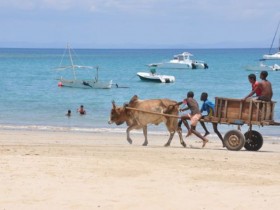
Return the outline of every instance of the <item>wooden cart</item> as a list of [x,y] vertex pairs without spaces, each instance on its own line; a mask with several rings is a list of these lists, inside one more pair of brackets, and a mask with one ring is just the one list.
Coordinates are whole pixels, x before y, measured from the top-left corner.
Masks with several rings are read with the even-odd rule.
[[242,125],[247,124],[249,127],[248,131],[243,135],[239,129],[231,130],[225,133],[224,140],[227,149],[232,150],[239,150],[244,147],[246,150],[253,151],[257,151],[262,147],[263,143],[263,139],[262,135],[258,132],[252,129],[252,125],[265,126],[280,125],[280,123],[274,122],[274,110],[276,102],[266,102],[252,99],[244,101],[240,99],[225,98],[215,97],[215,114],[211,117],[207,117],[202,120],[205,122],[209,122],[223,124],[229,124],[241,126]]

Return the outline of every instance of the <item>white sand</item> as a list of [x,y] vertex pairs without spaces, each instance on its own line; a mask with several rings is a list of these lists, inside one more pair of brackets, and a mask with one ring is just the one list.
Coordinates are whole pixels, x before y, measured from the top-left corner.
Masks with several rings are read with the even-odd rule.
[[265,142],[261,150],[257,152],[239,151],[229,151],[221,147],[220,141],[214,136],[209,137],[210,141],[204,149],[200,149],[202,143],[194,136],[187,139],[186,143],[194,148],[182,148],[177,135],[169,148],[163,147],[167,140],[168,136],[149,135],[149,145],[145,147],[141,146],[143,142],[143,135],[132,133],[133,144],[129,145],[125,139],[125,134],[97,133],[53,132],[40,131],[0,130],[0,210],[69,210],[116,209],[120,210],[133,209],[145,210],[150,209],[154,210],[207,209],[247,209],[262,210],[279,209],[280,193],[280,142]]

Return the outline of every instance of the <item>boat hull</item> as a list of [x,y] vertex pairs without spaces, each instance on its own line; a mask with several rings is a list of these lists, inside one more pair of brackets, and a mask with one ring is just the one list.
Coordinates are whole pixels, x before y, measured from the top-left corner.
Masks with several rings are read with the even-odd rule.
[[170,69],[207,69],[208,67],[209,66],[205,63],[197,62],[168,62],[164,63],[150,64],[150,66],[156,66],[157,68]]
[[99,81],[89,80],[72,80],[60,79],[59,86],[68,87],[77,88],[94,89],[110,89],[112,86],[112,80],[111,80],[108,82]]
[[263,55],[263,59],[270,60],[280,60],[280,52],[278,52],[278,53],[270,55],[269,54]]
[[264,65],[256,66],[246,66],[245,69],[249,71],[272,71],[270,70],[275,71],[280,71],[280,66],[276,64],[275,64],[271,66]]
[[248,71],[269,71],[273,69],[269,66],[247,66],[244,68]]
[[173,69],[192,69],[192,68],[191,64],[187,63],[161,63],[163,64],[158,64],[158,68],[162,68]]

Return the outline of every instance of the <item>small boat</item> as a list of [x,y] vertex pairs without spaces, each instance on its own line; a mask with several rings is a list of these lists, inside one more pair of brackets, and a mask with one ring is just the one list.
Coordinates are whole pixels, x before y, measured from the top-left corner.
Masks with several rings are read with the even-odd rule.
[[272,70],[276,71],[280,71],[280,65],[276,64],[275,63],[272,67]]
[[[60,66],[55,70],[62,71],[67,70],[71,70],[74,77],[70,79],[61,77],[57,80],[59,80],[58,85],[60,87],[84,88],[95,89],[110,89],[112,86],[112,80],[106,81],[100,81],[98,77],[99,66],[87,66],[75,65],[73,61],[72,52],[73,51],[67,44],[67,50],[69,57],[70,61],[70,65],[63,66],[61,65],[65,54],[66,54],[66,52],[64,53]],[[96,71],[96,74],[94,78],[83,79],[77,78],[77,72],[75,72],[79,69],[80,70],[87,70],[91,72],[94,70]]]
[[245,70],[252,71],[272,71],[270,70],[274,71],[278,71],[280,70],[280,66],[277,64],[271,65],[271,66],[263,64],[263,62],[260,62],[260,64],[255,66],[251,65],[246,66],[245,69]]
[[279,27],[280,23],[280,20],[279,22],[275,33],[270,47],[269,52],[268,54],[263,55],[263,59],[270,60],[276,60],[280,59],[280,34],[279,37],[279,41],[278,52],[277,52],[273,54],[271,53],[271,49],[272,50],[275,38],[278,32]]
[[207,69],[208,67],[207,63],[203,62],[205,61],[192,60],[191,61],[190,56],[194,56],[191,53],[187,52],[183,52],[182,54],[174,55],[173,59],[167,62],[158,63],[150,64],[155,66],[158,68],[178,69]]
[[165,83],[170,83],[175,82],[175,78],[174,76],[166,75],[153,74],[148,72],[138,72],[137,74],[141,80],[146,81],[152,82]]
[[156,69],[154,65],[150,65],[151,69],[150,68],[150,72],[137,72],[137,75],[141,80],[150,82],[165,83],[170,83],[175,82],[175,78],[174,76],[166,75],[157,74],[156,71]]
[[249,65],[245,67],[246,70],[251,71],[267,71],[272,70],[272,67],[267,65],[263,64],[263,62],[259,62],[261,63],[258,65]]

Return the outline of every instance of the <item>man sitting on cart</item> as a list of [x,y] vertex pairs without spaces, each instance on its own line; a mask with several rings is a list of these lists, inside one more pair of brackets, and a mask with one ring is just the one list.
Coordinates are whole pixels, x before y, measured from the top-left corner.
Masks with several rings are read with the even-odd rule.
[[243,99],[245,100],[250,97],[254,95],[259,88],[261,90],[261,94],[258,98],[257,96],[257,100],[267,101],[271,101],[273,95],[272,86],[270,82],[266,79],[268,75],[268,72],[266,71],[262,71],[260,74],[260,78],[263,80],[257,84],[257,86]]
[[[256,87],[255,95],[256,93],[256,97],[257,97],[261,96],[262,90],[261,91],[260,87],[258,87],[259,83],[256,79],[256,75],[254,74],[249,74],[248,77],[249,83],[250,81],[252,88],[252,92]],[[256,88],[257,86],[258,88]]]

